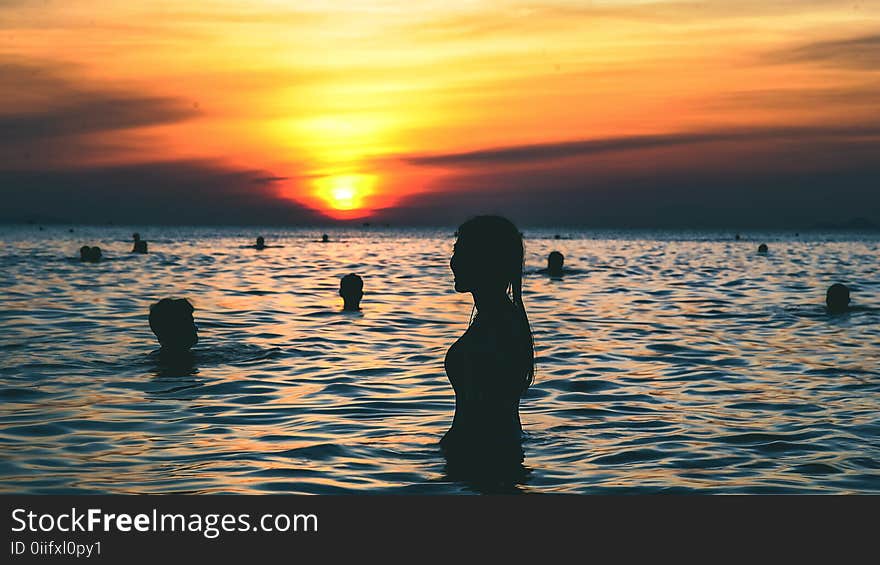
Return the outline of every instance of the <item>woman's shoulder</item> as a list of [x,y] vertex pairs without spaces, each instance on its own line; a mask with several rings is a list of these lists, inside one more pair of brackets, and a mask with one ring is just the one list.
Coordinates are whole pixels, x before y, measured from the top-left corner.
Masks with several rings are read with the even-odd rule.
[[475,319],[473,324],[461,339],[470,350],[479,352],[503,354],[511,348],[516,348],[525,337],[524,333],[521,329],[520,319],[514,314],[506,314]]
[[491,337],[501,335],[519,334],[522,326],[522,315],[520,311],[514,307],[496,312],[486,316],[480,315],[476,317],[472,326],[477,334],[484,337]]

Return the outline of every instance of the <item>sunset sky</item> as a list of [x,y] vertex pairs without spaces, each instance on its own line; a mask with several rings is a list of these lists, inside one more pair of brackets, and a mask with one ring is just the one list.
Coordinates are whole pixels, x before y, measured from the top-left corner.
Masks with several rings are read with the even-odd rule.
[[880,2],[821,0],[662,1],[628,0],[587,1],[345,0],[328,1],[232,0],[0,0],[0,187],[5,203],[0,220],[119,222],[319,223],[337,218],[405,223],[450,223],[479,212],[505,213],[524,223],[612,226],[804,226],[862,216],[880,222]]

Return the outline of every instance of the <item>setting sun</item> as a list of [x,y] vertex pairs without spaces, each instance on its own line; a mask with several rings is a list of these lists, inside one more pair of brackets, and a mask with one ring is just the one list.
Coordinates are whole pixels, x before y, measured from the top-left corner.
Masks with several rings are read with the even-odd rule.
[[366,207],[366,199],[373,194],[376,181],[375,175],[359,174],[347,174],[323,177],[317,180],[315,195],[329,207],[331,212],[344,212],[346,216],[351,217]]

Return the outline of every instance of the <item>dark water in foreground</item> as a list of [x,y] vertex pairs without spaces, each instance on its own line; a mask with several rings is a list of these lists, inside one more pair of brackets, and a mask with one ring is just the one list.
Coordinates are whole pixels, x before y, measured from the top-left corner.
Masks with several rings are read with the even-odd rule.
[[[0,226],[0,492],[12,493],[449,493],[474,492],[471,486],[448,479],[436,442],[452,420],[453,396],[441,366],[445,350],[468,325],[470,297],[453,293],[448,266],[453,231],[364,230],[330,233],[335,242],[320,244],[315,230],[136,228],[150,243],[150,255],[129,255],[131,228],[48,228]],[[524,284],[538,352],[538,379],[522,404],[527,474],[523,492],[880,492],[880,313],[879,236],[748,234],[738,243],[727,234],[568,232],[572,239],[553,241],[551,232],[527,232],[528,269],[540,268],[551,249],[564,251],[567,265],[582,271],[556,281],[533,273]],[[186,296],[195,304],[201,340],[190,366],[166,367],[152,353],[157,347],[146,321],[149,303],[166,296]],[[338,277],[354,270],[364,276],[366,296],[361,316],[339,312]],[[870,308],[838,317],[823,313],[824,289],[837,280],[853,285],[855,303]],[[73,260],[80,245],[100,244],[107,260],[94,266]],[[239,248],[260,234],[281,247],[260,251]],[[755,254],[758,240],[770,242],[769,256]]]

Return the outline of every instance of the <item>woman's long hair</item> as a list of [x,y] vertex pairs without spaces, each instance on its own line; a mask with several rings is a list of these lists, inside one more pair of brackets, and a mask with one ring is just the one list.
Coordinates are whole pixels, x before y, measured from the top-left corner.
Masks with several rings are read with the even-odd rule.
[[466,238],[469,246],[475,246],[474,250],[481,258],[481,266],[489,276],[497,276],[502,282],[506,282],[509,295],[521,318],[528,345],[527,354],[527,368],[522,386],[522,395],[534,381],[535,371],[534,341],[522,295],[522,285],[524,261],[524,247],[522,234],[511,221],[501,216],[484,215],[472,218],[460,226],[457,233],[459,239]]

